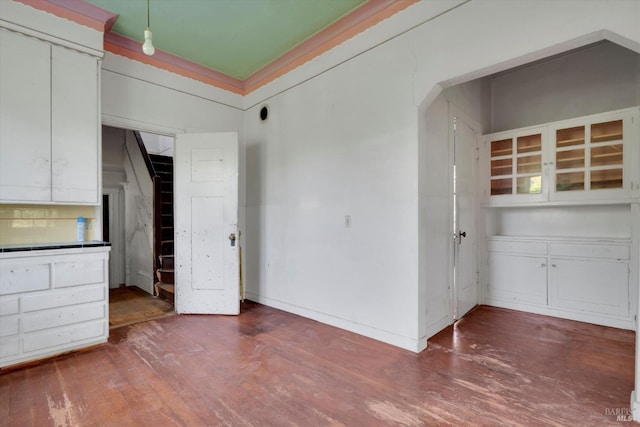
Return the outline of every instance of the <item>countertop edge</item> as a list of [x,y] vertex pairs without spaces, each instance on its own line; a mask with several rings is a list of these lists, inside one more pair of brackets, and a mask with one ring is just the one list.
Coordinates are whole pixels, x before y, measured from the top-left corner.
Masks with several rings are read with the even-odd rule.
[[31,244],[0,245],[0,253],[25,252],[31,251],[69,249],[105,247],[110,247],[112,243],[101,241],[89,241],[85,242],[63,242],[53,243]]

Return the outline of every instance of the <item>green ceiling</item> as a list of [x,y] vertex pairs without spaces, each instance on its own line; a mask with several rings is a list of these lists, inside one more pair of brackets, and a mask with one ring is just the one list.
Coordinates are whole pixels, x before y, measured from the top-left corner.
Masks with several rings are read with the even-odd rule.
[[[156,48],[239,79],[243,80],[336,20],[362,4],[367,0],[150,0],[150,21],[154,44]],[[119,15],[111,32],[142,42],[147,19],[147,0],[86,0],[87,2]]]

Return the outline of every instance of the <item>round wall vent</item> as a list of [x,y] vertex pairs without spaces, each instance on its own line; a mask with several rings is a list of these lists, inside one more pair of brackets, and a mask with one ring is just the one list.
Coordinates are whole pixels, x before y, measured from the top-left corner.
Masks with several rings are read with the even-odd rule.
[[261,121],[265,121],[268,117],[268,108],[267,106],[263,106],[260,110],[259,114]]

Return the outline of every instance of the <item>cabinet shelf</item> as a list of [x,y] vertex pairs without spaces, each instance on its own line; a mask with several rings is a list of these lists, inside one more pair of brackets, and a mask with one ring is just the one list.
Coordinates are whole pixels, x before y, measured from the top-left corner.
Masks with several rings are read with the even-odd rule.
[[500,149],[492,150],[491,153],[491,158],[493,158],[503,156],[511,155],[512,151],[511,147],[507,149]]
[[580,138],[567,139],[561,140],[557,140],[556,145],[558,147],[572,146],[583,145],[585,140],[583,136]]
[[622,140],[623,136],[623,134],[620,130],[620,132],[608,133],[610,134],[592,135],[591,138],[591,142],[602,142],[609,141]]

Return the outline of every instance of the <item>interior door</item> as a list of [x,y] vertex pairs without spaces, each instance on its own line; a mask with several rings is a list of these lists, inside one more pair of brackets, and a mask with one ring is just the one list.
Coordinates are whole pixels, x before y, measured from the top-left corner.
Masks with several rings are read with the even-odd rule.
[[237,236],[238,194],[238,145],[236,133],[217,133],[213,134],[181,134],[176,137],[174,157],[175,247],[175,305],[177,313],[228,314],[238,314],[240,309],[239,290],[239,257]]
[[453,236],[454,240],[454,282],[452,287],[453,291],[453,319],[459,319],[475,306],[478,301],[478,284],[479,280],[478,263],[478,250],[479,230],[477,218],[477,193],[478,138],[479,134],[477,125],[464,117],[453,109],[451,120],[454,130],[453,134],[454,152],[454,189],[453,193],[454,205]]

